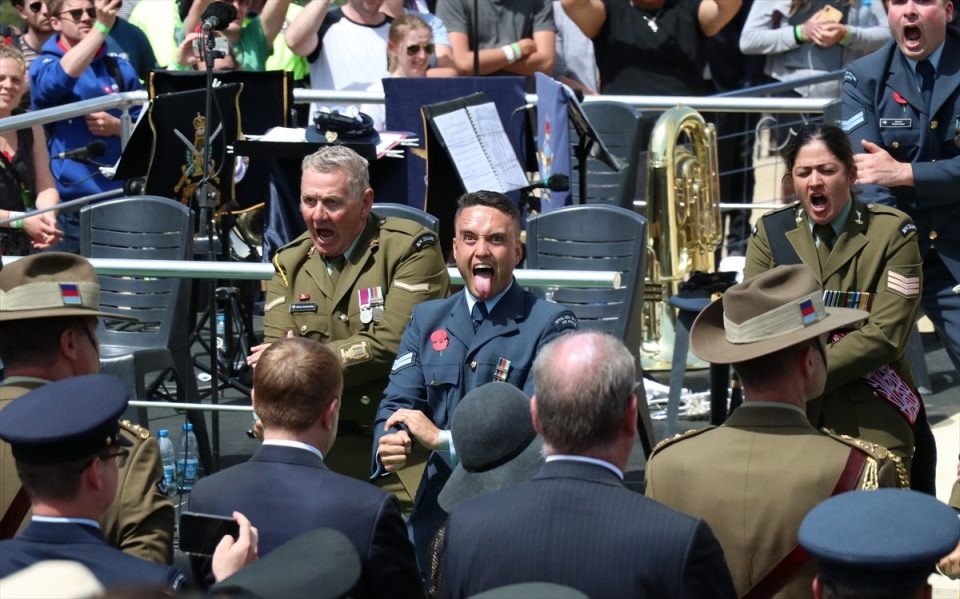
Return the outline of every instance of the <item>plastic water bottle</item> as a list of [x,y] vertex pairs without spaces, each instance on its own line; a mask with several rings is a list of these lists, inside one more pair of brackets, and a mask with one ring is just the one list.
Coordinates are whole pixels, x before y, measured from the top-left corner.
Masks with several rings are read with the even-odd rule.
[[184,423],[182,426],[182,450],[178,460],[179,477],[180,487],[182,491],[187,492],[191,491],[194,484],[197,481],[199,472],[198,447],[197,440],[193,431],[193,427],[192,423]]
[[158,433],[158,441],[163,471],[164,482],[167,494],[171,493],[177,483],[176,468],[176,453],[172,442],[169,437],[169,431],[166,429],[160,429]]

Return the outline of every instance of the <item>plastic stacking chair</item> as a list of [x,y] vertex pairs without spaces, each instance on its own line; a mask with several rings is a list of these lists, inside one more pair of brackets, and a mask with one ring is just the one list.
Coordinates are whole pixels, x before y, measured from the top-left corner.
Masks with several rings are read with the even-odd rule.
[[[578,182],[579,178],[577,161],[575,155],[571,153],[572,166],[575,172],[571,177],[571,189],[575,203],[588,204],[597,203],[618,205],[621,187],[627,175],[627,167],[633,158],[635,132],[638,122],[638,117],[634,108],[625,103],[604,101],[583,103],[582,108],[602,141],[613,156],[623,165],[624,169],[618,172],[610,169],[606,164],[594,158],[587,158],[587,193],[585,199],[581,199]],[[571,142],[576,142],[576,131],[571,127]]]
[[[607,205],[586,205],[567,207],[538,215],[527,221],[527,268],[544,270],[559,269],[590,271],[617,271],[621,273],[621,287],[617,289],[607,288],[549,288],[539,291],[546,299],[568,306],[578,318],[581,329],[592,329],[609,333],[623,340],[636,357],[642,340],[641,326],[647,226],[645,218],[634,211]],[[654,443],[641,377],[641,385],[637,392],[641,399],[641,440],[648,457]]]
[[383,218],[390,217],[394,217],[403,218],[414,221],[431,230],[437,233],[439,225],[439,219],[435,216],[422,210],[404,204],[392,203],[374,203],[372,209],[373,213]]
[[[146,378],[149,373],[172,371],[176,381],[178,401],[195,401],[198,396],[189,343],[190,330],[193,320],[188,310],[190,286],[185,279],[99,275],[101,310],[138,317],[138,324],[101,318],[98,327],[101,371],[116,376],[125,382],[132,397],[139,400],[147,399]],[[193,213],[189,208],[173,200],[155,196],[133,196],[87,206],[80,213],[82,255],[92,258],[185,260],[192,258]],[[203,413],[192,411],[187,414],[197,435],[202,465],[210,472],[210,447]],[[146,408],[137,411],[139,423],[147,425]]]

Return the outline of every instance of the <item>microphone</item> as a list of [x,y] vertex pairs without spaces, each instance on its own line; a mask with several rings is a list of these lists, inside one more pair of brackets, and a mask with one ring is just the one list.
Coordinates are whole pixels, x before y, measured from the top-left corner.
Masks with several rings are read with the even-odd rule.
[[202,15],[202,30],[206,32],[213,30],[223,31],[227,28],[231,22],[237,18],[237,9],[231,4],[217,1],[210,4]]
[[66,160],[74,160],[80,162],[90,163],[92,158],[96,158],[102,156],[106,153],[106,143],[99,139],[91,142],[85,146],[55,154],[51,159]]
[[550,191],[561,192],[569,191],[569,176],[562,174],[556,174],[549,177],[545,180],[538,181],[519,189],[522,194],[536,189],[549,189]]

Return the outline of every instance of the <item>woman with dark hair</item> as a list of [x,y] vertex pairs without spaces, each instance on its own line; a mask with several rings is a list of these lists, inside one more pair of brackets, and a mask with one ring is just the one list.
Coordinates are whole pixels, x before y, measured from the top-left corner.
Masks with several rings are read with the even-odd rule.
[[[0,133],[0,220],[22,217],[0,227],[0,255],[26,255],[34,250],[47,248],[60,240],[62,233],[56,226],[56,215],[52,212],[29,218],[24,217],[29,209],[52,207],[60,201],[50,171],[45,136],[40,126]],[[0,119],[19,113],[19,106],[26,88],[26,64],[22,53],[14,47],[0,44]]]
[[913,328],[920,303],[922,269],[915,227],[906,214],[894,208],[876,204],[863,205],[851,194],[856,171],[849,139],[839,127],[814,123],[802,129],[786,153],[786,164],[800,202],[764,215],[757,224],[748,246],[744,274],[747,278],[780,264],[803,263],[811,267],[823,287],[826,305],[869,310],[870,318],[855,329],[831,332],[826,354],[827,376],[824,394],[807,403],[807,414],[813,426],[825,426],[836,432],[880,444],[899,457],[909,469],[915,450],[915,430],[922,435],[930,434],[923,405],[903,353]]

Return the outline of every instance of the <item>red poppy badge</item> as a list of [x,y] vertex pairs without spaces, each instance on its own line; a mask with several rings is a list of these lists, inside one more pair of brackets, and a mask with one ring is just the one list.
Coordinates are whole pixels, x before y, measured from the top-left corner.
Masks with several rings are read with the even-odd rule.
[[446,331],[442,329],[433,332],[430,337],[434,351],[443,351],[448,347],[449,341]]
[[892,93],[892,96],[895,102],[902,106],[907,105],[907,100],[898,92],[894,90]]

